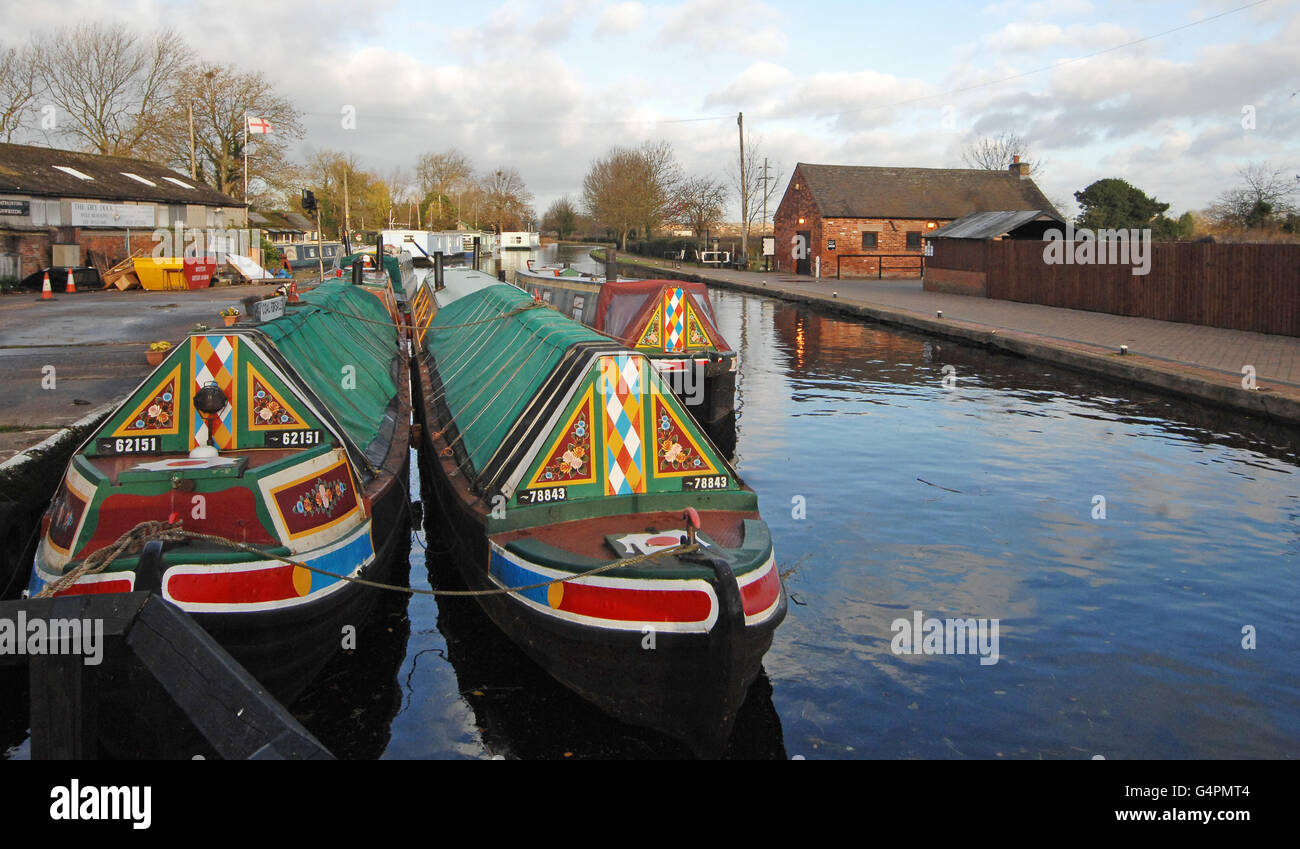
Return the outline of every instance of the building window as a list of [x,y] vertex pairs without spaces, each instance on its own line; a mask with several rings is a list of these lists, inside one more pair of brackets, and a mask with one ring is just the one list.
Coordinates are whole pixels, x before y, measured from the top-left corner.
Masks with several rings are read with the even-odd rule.
[[876,250],[878,247],[878,233],[874,231],[865,231],[861,233],[862,241],[861,246],[863,250]]
[[922,234],[920,231],[908,231],[906,234],[906,248],[909,250],[921,250]]

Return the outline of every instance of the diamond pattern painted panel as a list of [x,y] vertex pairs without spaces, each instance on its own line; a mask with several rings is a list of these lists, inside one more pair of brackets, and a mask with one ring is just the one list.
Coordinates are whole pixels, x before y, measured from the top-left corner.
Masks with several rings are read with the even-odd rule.
[[[234,336],[209,335],[192,337],[190,341],[193,364],[194,384],[185,403],[191,403],[195,393],[209,382],[215,381],[228,399],[227,405],[216,417],[216,431],[213,435],[213,442],[220,449],[229,449],[235,447],[234,421],[235,412],[233,407],[236,357],[238,339]],[[191,439],[191,448],[208,442],[208,429],[206,419],[196,411]]]
[[629,355],[618,355],[601,357],[601,401],[603,409],[603,431],[605,450],[605,493],[610,496],[646,492],[643,429],[643,394],[646,388],[642,357]]

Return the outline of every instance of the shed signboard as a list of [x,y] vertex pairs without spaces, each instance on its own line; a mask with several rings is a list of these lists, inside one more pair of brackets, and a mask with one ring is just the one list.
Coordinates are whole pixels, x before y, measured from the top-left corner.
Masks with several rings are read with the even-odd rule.
[[155,210],[154,206],[81,202],[70,203],[71,209],[71,226],[133,228],[153,228],[155,224]]

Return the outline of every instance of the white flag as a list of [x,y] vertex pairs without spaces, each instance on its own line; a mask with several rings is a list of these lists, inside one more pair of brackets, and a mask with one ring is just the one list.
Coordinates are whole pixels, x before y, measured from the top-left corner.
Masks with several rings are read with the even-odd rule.
[[254,134],[265,134],[272,132],[272,127],[265,119],[253,117],[248,117],[248,132]]

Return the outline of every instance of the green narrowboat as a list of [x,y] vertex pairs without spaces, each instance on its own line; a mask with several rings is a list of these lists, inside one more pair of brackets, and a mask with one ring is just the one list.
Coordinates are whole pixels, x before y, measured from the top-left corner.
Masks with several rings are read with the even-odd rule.
[[[435,486],[431,519],[449,528],[460,549],[459,570],[491,619],[552,676],[614,717],[678,736],[704,757],[719,754],[787,607],[770,536],[755,496],[674,395],[646,356],[570,319],[518,289],[471,270],[446,269],[441,289],[422,281],[411,302],[418,414],[422,416],[421,460]],[[615,561],[630,563],[599,574],[583,574]]]
[[[350,582],[346,578],[385,579],[389,558],[409,521],[410,365],[405,327],[388,277],[380,275],[372,285],[334,279],[317,286],[276,318],[190,334],[75,453],[47,513],[28,588],[28,596],[152,591],[188,612],[280,699],[292,698],[339,647],[342,625],[358,627],[378,591]],[[145,522],[167,523],[172,531],[160,552],[124,552],[98,572],[82,573],[85,560]],[[175,538],[191,532],[207,538]]]

